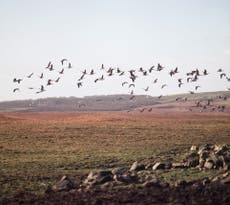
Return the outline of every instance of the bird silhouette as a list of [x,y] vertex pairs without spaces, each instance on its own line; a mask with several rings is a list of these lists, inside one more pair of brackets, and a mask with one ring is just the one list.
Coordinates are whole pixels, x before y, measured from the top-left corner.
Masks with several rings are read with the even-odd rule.
[[38,94],[44,92],[45,90],[43,85],[41,85],[40,90],[35,93]]
[[124,82],[122,82],[122,87],[126,84],[128,84],[128,82],[126,81]]
[[46,67],[47,70],[50,66],[51,64],[51,61],[49,61],[47,66]]
[[203,75],[208,75],[208,73],[206,69],[205,70],[204,68]]
[[202,87],[198,85],[199,86],[195,86],[195,90],[198,90],[198,88]]
[[161,87],[161,89],[162,89],[167,86],[167,84],[163,84]]
[[226,78],[226,74],[225,73],[221,73],[220,75],[220,79],[221,79],[225,76]]
[[135,87],[135,84],[131,83],[133,84],[129,84],[129,88],[134,87]]
[[82,82],[78,82],[77,85],[79,89],[82,85]]
[[64,65],[64,62],[68,60],[66,59],[65,58],[61,60],[61,64]]
[[15,88],[14,87],[13,92],[19,91],[20,89],[19,88]]
[[72,65],[69,61],[68,66],[68,68],[71,69],[72,67]]
[[31,73],[31,74],[27,76],[27,78],[31,78],[32,77],[34,73]]
[[223,72],[223,70],[222,69],[218,69],[217,72]]
[[160,71],[164,69],[165,68],[161,65],[160,64],[159,62],[157,66],[157,71]]
[[47,86],[52,85],[52,80],[50,79],[48,79],[47,84]]
[[55,81],[57,84],[59,82],[60,78],[59,76]]
[[41,80],[44,76],[44,75],[42,72],[41,75],[39,77]]
[[135,97],[133,94],[129,99],[129,100],[133,100]]
[[147,87],[142,89],[146,92],[149,90],[149,86],[148,85]]
[[163,95],[161,95],[157,97],[159,98],[157,99],[161,99],[163,96]]
[[93,69],[91,69],[90,74],[90,75],[94,75],[95,73]]
[[157,83],[158,79],[156,78],[153,82],[154,84]]
[[48,67],[49,71],[53,71],[54,70],[53,65],[52,63],[49,68]]
[[59,70],[59,74],[64,74],[64,67],[60,72]]
[[125,72],[123,71],[118,75],[121,76],[125,74]]

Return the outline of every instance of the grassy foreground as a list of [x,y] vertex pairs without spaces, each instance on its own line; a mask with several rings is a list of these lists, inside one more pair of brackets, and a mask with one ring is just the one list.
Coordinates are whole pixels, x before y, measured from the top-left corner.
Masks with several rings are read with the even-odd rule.
[[[195,114],[191,113],[181,113],[149,114],[117,112],[111,113],[22,113],[0,114],[0,155],[1,159],[0,168],[0,182],[1,186],[0,193],[0,197],[13,197],[20,193],[30,193],[43,194],[48,184],[52,184],[56,181],[63,175],[67,175],[76,182],[80,182],[87,174],[90,170],[110,168],[124,165],[129,166],[136,160],[142,160],[149,162],[159,159],[169,159],[180,160],[181,154],[185,153],[192,144],[217,143],[217,144],[230,143],[230,115],[226,113],[213,114],[211,113],[200,113]],[[174,177],[181,176],[181,173],[174,173]],[[170,178],[169,173],[165,173],[165,177]],[[191,175],[197,173],[192,170]]]

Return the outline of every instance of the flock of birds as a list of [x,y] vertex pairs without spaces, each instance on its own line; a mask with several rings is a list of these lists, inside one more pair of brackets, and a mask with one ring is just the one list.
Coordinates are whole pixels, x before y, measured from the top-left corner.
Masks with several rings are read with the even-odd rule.
[[[154,65],[147,69],[141,67],[137,69],[133,69],[126,71],[119,68],[111,68],[113,67],[106,68],[103,63],[100,68],[100,75],[97,74],[98,70],[93,69],[89,70],[84,69],[78,77],[76,84],[78,88],[82,87],[86,76],[96,76],[94,79],[94,83],[97,83],[106,79],[112,76],[124,76],[127,78],[121,82],[121,87],[128,87],[130,96],[129,100],[133,100],[135,98],[134,89],[136,85],[136,79],[142,76],[147,76],[152,75],[153,72],[162,72],[162,70],[168,70],[159,63],[156,65]],[[14,78],[13,83],[19,85],[13,89],[13,92],[19,92],[21,83],[27,79],[34,78],[41,79],[45,79],[46,76],[45,71],[52,72],[56,72],[58,75],[58,77],[54,79],[47,78],[45,84],[43,83],[39,88],[33,87],[27,87],[31,90],[35,90],[35,94],[39,94],[45,92],[51,86],[55,84],[60,83],[61,78],[66,71],[73,68],[72,64],[65,58],[60,60],[61,69],[55,68],[52,62],[48,62],[47,66],[44,66],[43,70],[38,76],[33,73],[28,74],[25,78]],[[187,73],[184,78],[178,78],[177,75],[180,72],[177,66],[175,69],[168,71],[169,76],[171,76],[177,83],[178,88],[181,88],[184,84],[189,83],[197,83],[202,76],[207,76],[210,74],[206,69],[202,70],[198,69],[194,69]],[[203,108],[200,111],[208,110],[209,106],[212,111],[218,110],[219,111],[225,111],[225,105],[212,106],[215,99],[208,99],[206,102],[202,101],[196,101],[196,103],[193,107]],[[227,76],[223,69],[219,69],[216,71],[221,80],[225,80],[230,83],[230,76]],[[193,89],[188,91],[192,95],[196,93],[201,87],[200,85],[196,84]],[[187,97],[183,98],[178,97],[174,100],[178,101],[182,101],[186,102],[188,100]],[[158,78],[154,75],[152,83],[155,84],[159,83]],[[227,100],[227,96],[217,96],[217,100]],[[160,89],[163,89],[168,86],[167,83],[160,84]],[[150,86],[148,86],[142,89],[146,92],[150,91]],[[150,112],[153,110],[145,108],[140,110],[140,112],[144,112],[146,109]],[[163,97],[163,94],[158,96],[159,99]],[[227,87],[227,90],[230,90],[230,88]],[[189,109],[192,111],[192,108]]]

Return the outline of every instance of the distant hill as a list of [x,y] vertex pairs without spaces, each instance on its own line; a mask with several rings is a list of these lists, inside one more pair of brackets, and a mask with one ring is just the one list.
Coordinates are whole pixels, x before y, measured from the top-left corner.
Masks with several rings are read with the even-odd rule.
[[177,98],[180,99],[187,98],[187,101],[190,102],[201,100],[201,101],[211,99],[218,99],[218,96],[225,96],[230,99],[230,91],[225,91],[221,92],[212,92],[192,94],[184,94],[165,96],[161,98],[144,95],[139,95],[130,100],[131,95],[112,95],[94,96],[90,96],[81,98],[73,97],[46,98],[34,100],[21,100],[0,102],[0,112],[34,112],[57,111],[70,111],[68,112],[77,111],[114,111],[131,110],[139,107],[148,106],[154,106],[158,107],[165,104],[175,103]]

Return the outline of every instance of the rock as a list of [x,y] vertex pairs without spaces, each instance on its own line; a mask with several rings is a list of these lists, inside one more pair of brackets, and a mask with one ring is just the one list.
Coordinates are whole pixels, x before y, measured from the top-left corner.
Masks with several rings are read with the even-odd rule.
[[190,149],[190,151],[192,151],[195,152],[193,151],[197,152],[198,150],[198,146],[194,145],[192,145]]
[[210,154],[208,151],[204,150],[202,151],[201,151],[199,155],[200,159],[206,160],[209,156]]
[[230,186],[230,176],[228,176],[224,178],[219,181],[223,184],[229,184]]
[[202,182],[203,187],[204,186],[210,183],[211,182],[209,178],[207,177],[203,179]]
[[52,188],[52,190],[56,192],[61,191],[68,191],[75,188],[76,187],[72,181],[66,176],[63,176],[60,181],[57,182]]
[[136,183],[138,180],[138,176],[135,174],[126,173],[122,175],[114,175],[113,179],[118,182],[129,183]]
[[205,161],[207,162],[204,163],[204,168],[207,169],[213,169],[214,168],[214,164],[213,160],[209,159]]
[[224,163],[223,166],[223,168],[225,171],[230,170],[230,163]]
[[187,159],[187,163],[186,163],[188,167],[197,167],[195,166],[199,165],[199,156],[195,156],[197,157],[189,158]]
[[115,184],[115,182],[114,181],[110,181],[108,182],[107,182],[101,185],[100,188],[106,190],[113,187]]
[[172,168],[177,169],[181,169],[186,168],[186,167],[185,163],[172,163]]
[[204,167],[205,161],[204,159],[199,159],[199,168],[202,169]]
[[136,162],[134,162],[130,169],[130,171],[138,171],[146,169],[145,168],[145,167],[141,162],[140,164],[137,160]]
[[229,175],[230,177],[230,172],[226,172],[221,176],[224,178],[228,177]]
[[88,176],[84,182],[84,184],[92,184],[90,185],[102,184],[106,182],[114,180],[113,179],[112,172],[110,171],[99,171],[95,172],[91,171]]
[[145,168],[147,170],[151,170],[154,164],[155,163],[150,163],[146,165]]
[[176,187],[183,186],[183,187],[187,185],[187,182],[184,180],[179,180],[175,182],[174,186]]
[[148,180],[141,185],[145,187],[159,186],[160,185],[159,180],[155,178],[155,179]]
[[211,181],[212,183],[219,182],[221,178],[218,176],[217,176],[211,179]]
[[172,167],[172,163],[170,162],[157,162],[153,165],[152,170],[167,169],[171,169]]
[[117,167],[119,168],[115,168],[112,170],[112,174],[115,175],[121,175],[129,171],[130,170],[126,167]]
[[188,153],[183,161],[185,162],[188,167],[197,167],[195,166],[199,165],[199,154],[198,156],[197,152],[191,152],[189,153]]

